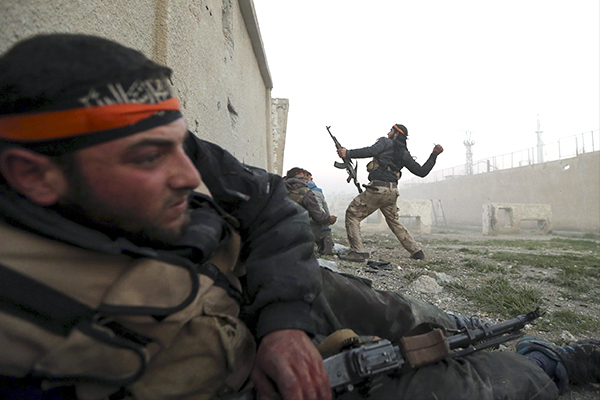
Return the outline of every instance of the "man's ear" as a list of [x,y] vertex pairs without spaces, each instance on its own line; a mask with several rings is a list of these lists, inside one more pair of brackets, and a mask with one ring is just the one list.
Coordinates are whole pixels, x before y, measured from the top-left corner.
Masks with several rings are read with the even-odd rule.
[[55,204],[67,191],[67,181],[63,172],[49,157],[21,148],[9,148],[0,154],[0,171],[10,186],[36,204],[43,206],[49,206]]

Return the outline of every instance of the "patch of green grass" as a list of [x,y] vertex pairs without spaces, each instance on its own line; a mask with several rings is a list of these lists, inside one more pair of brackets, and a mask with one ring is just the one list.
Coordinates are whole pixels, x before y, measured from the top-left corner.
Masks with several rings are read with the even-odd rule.
[[540,320],[538,324],[539,329],[543,330],[559,332],[566,330],[575,335],[580,335],[589,332],[598,332],[600,329],[600,321],[599,319],[580,315],[570,310],[559,310],[561,311],[550,312],[543,316]]
[[513,248],[522,248],[533,251],[538,250],[564,250],[579,251],[590,252],[600,256],[600,241],[596,240],[588,240],[584,238],[565,238],[555,237],[548,240],[532,240],[510,239],[491,239],[483,241],[437,240],[431,240],[430,243],[449,244],[460,244],[463,246],[458,251],[465,252],[469,252],[469,246],[473,247],[498,248],[496,247]]
[[440,272],[448,272],[453,271],[456,269],[454,265],[450,262],[447,260],[432,260],[426,262],[425,267],[433,271]]
[[459,244],[464,243],[463,241],[456,239],[440,239],[430,238],[432,239],[428,239],[427,243],[432,244],[447,244],[445,245],[452,244]]
[[545,242],[541,241],[524,240],[504,239],[495,239],[491,240],[481,242],[481,245],[488,247],[504,247],[508,248],[519,247],[517,248],[527,247],[538,248],[543,247]]
[[600,268],[595,269],[576,266],[562,266],[555,276],[547,278],[547,281],[557,285],[579,293],[586,293],[591,289],[593,285],[597,285],[597,279],[600,278]]
[[538,268],[555,268],[559,270],[557,274],[544,279],[546,281],[573,291],[577,293],[586,293],[593,287],[598,285],[600,280],[600,258],[589,254],[581,255],[555,255],[501,252],[496,252],[491,255],[492,259],[513,264],[515,267],[530,266]]
[[580,239],[551,238],[550,243],[556,246],[577,251],[588,251],[594,253],[600,253],[600,242],[592,240]]
[[483,252],[479,250],[465,247],[463,247],[458,250],[458,251],[462,253],[468,254],[472,254],[477,255],[483,254]]
[[530,286],[520,286],[512,285],[505,277],[496,277],[490,279],[482,286],[471,288],[458,284],[446,285],[458,294],[472,301],[485,310],[492,313],[496,313],[508,318],[527,313],[533,310],[542,304],[542,292]]
[[600,274],[600,258],[589,254],[581,255],[574,254],[564,255],[532,254],[528,253],[499,251],[491,254],[490,257],[495,260],[507,262],[515,264],[527,265],[539,268],[560,268],[570,266],[586,269],[590,269],[592,274]]
[[598,234],[589,232],[582,235],[582,237],[586,239],[593,239],[597,240],[600,239],[600,234]]
[[439,251],[453,251],[454,249],[447,247],[440,246],[436,246],[435,249]]
[[406,279],[411,282],[415,280],[425,274],[422,272],[411,271],[407,272],[402,276]]
[[577,301],[586,302],[591,300],[596,302],[600,301],[595,295],[590,296],[590,292],[588,290],[584,290],[580,291],[567,289],[568,290],[558,290],[557,295],[566,299]]
[[451,290],[455,293],[461,296],[466,297],[464,294],[470,290],[469,287],[459,282],[453,281],[449,282],[447,282],[443,284],[443,286]]
[[473,258],[467,258],[463,260],[465,266],[474,270],[481,273],[500,272],[504,272],[503,268],[492,264],[488,262]]

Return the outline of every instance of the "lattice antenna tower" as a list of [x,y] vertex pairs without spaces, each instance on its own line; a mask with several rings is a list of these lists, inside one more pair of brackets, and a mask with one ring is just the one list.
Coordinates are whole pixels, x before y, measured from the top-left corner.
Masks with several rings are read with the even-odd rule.
[[463,141],[464,146],[465,144],[466,150],[466,162],[465,167],[466,175],[472,175],[473,173],[473,158],[472,147],[475,143],[471,138],[471,132],[469,131],[465,131],[467,138],[467,139]]
[[539,113],[537,116],[537,132],[536,130],[537,138],[537,149],[538,163],[543,163],[544,161],[544,144],[542,139],[542,135],[543,131],[541,131]]

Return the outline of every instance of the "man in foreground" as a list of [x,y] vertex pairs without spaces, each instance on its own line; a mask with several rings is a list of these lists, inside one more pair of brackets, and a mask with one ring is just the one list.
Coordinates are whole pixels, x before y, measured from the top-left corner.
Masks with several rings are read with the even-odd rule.
[[[215,394],[239,390],[252,371],[253,382],[264,396],[277,390],[289,399],[330,398],[330,390],[320,356],[308,335],[315,331],[309,308],[320,289],[318,264],[313,257],[312,235],[303,214],[288,200],[283,183],[276,176],[243,165],[219,147],[197,139],[188,132],[168,82],[170,70],[152,62],[138,52],[101,38],[78,35],[47,35],[19,43],[0,59],[1,113],[0,184],[0,261],[3,285],[0,312],[0,374],[27,380],[21,384],[48,388],[65,385],[69,391],[65,398],[100,399],[123,390],[134,398],[208,398]],[[253,316],[252,333],[238,317],[242,289],[247,311]]]
[[[397,294],[371,290],[363,281],[319,269],[305,212],[287,199],[281,178],[243,165],[225,151],[188,133],[167,81],[170,71],[132,50],[100,38],[78,35],[47,35],[22,42],[0,58],[0,174],[0,368],[2,395],[24,398],[101,399],[211,399],[240,389],[250,377],[262,399],[327,400],[332,396],[320,355],[312,343],[340,328],[351,328],[359,334],[375,334],[395,340],[426,319],[454,329],[469,321],[447,315],[435,307]],[[450,359],[399,375],[382,377],[375,385],[342,395],[342,399],[366,398],[457,399],[517,398],[555,399],[559,390],[551,379],[559,369],[568,371],[561,379],[598,380],[598,344],[576,344],[571,352],[532,338],[519,348],[527,357],[512,353],[479,353],[463,359]]]
[[396,124],[390,129],[386,137],[379,138],[375,144],[369,147],[351,150],[342,147],[336,151],[341,158],[363,158],[374,157],[367,167],[369,174],[368,178],[370,183],[366,186],[366,190],[353,199],[346,211],[345,221],[347,236],[352,250],[346,255],[340,255],[341,259],[358,262],[363,261],[370,256],[365,251],[360,231],[360,222],[379,209],[384,216],[388,225],[394,234],[413,259],[424,259],[424,253],[407,229],[399,222],[397,200],[399,196],[397,187],[401,174],[401,170],[405,167],[414,174],[421,177],[426,177],[435,164],[437,156],[443,152],[442,145],[436,145],[427,161],[421,166],[412,157],[407,148],[406,141],[408,137],[408,130],[404,125]]

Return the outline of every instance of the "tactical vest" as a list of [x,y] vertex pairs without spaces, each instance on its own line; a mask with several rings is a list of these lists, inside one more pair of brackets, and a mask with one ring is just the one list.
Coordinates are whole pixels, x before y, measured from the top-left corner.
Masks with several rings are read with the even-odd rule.
[[[78,399],[99,400],[125,387],[138,399],[209,399],[217,390],[238,390],[248,377],[253,363],[255,346],[251,333],[238,318],[240,304],[231,297],[231,285],[241,289],[238,277],[245,273],[237,261],[240,248],[240,237],[236,234],[206,263],[200,266],[180,257],[158,252],[156,257],[103,254],[42,237],[0,222],[0,348],[0,375],[42,377],[46,388],[75,384]],[[209,194],[205,186],[202,191]]]
[[305,186],[301,186],[290,190],[288,192],[288,197],[295,202],[301,205],[302,205],[302,201],[306,195],[310,190],[309,188]]

